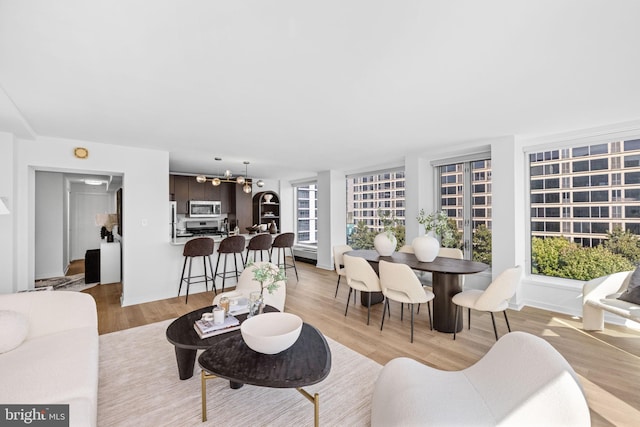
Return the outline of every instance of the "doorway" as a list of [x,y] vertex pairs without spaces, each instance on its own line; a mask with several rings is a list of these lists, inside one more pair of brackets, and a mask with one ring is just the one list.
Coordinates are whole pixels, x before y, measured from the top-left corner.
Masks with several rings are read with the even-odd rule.
[[72,260],[83,260],[87,250],[100,248],[101,240],[101,226],[96,221],[96,214],[116,213],[116,191],[122,188],[122,175],[102,175],[66,172],[36,171],[35,202],[35,280],[54,277],[64,276]]

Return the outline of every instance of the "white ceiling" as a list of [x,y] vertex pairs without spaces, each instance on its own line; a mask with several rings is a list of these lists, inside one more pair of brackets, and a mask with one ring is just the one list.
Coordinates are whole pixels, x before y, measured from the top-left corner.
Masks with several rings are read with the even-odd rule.
[[[351,170],[401,159],[408,153],[426,152],[432,147],[507,135],[538,135],[640,119],[640,1],[548,0],[422,1],[330,0],[316,1],[110,0],[0,0],[0,85],[25,122],[37,135],[59,137],[170,150],[171,171],[215,173],[214,155],[223,158],[224,167],[243,172],[242,160],[250,161],[249,174],[264,178],[305,177],[322,170]],[[0,130],[11,127],[16,118],[0,116]]]

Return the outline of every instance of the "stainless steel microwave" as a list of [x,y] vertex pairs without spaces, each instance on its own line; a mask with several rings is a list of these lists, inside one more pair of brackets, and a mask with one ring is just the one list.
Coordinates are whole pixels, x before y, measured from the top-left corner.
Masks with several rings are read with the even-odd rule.
[[221,201],[188,201],[188,216],[197,218],[212,217],[221,216]]

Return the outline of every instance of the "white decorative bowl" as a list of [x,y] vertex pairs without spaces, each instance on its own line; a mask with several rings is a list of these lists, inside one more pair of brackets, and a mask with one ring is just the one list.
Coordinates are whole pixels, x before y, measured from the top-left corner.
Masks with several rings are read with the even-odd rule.
[[303,322],[299,316],[290,313],[278,312],[270,312],[254,316],[249,318],[242,323],[240,328],[243,339],[249,348],[257,352],[267,354],[276,354],[285,350],[292,346],[296,341],[300,334]]
[[271,194],[265,194],[263,197],[265,203],[270,203],[273,197],[273,195]]
[[260,224],[259,226],[259,230],[263,232],[267,230],[268,226],[268,224]]

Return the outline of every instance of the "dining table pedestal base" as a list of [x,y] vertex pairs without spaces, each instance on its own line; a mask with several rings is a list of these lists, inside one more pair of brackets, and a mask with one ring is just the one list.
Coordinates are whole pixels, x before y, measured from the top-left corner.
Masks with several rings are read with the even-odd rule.
[[361,298],[361,302],[362,306],[367,307],[369,306],[369,293],[370,295],[371,306],[372,305],[378,304],[384,301],[384,295],[380,292],[360,292]]
[[460,275],[436,272],[433,272],[433,291],[435,295],[433,302],[434,311],[433,328],[438,331],[447,333],[460,332],[463,327],[463,316],[460,316],[456,325],[456,306],[451,300],[454,295],[462,291],[461,279]]

